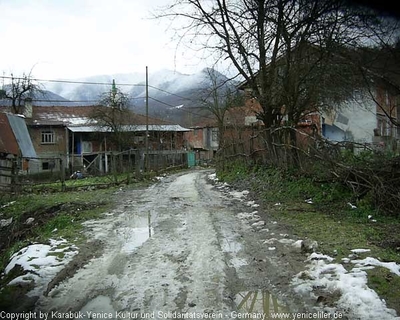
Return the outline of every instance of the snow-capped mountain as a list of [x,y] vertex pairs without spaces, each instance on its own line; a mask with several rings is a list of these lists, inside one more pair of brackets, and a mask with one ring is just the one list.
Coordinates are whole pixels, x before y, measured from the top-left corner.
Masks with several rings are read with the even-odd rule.
[[[165,69],[149,74],[148,85],[149,83],[149,114],[155,116],[176,121],[187,125],[186,120],[188,111],[190,108],[193,116],[193,108],[199,108],[204,100],[215,85],[215,81],[222,91],[228,87],[232,87],[236,84],[231,82],[227,83],[227,77],[220,73],[214,70],[206,68],[199,72],[194,74],[185,74]],[[97,103],[103,93],[110,91],[112,82],[114,79],[118,88],[129,96],[131,103],[130,107],[136,112],[141,113],[145,113],[146,97],[146,77],[144,72],[142,73],[116,74],[95,76],[73,80],[69,82],[55,82],[46,84],[46,89],[71,101],[73,105],[92,104]]]
[[[67,99],[48,90],[41,90],[35,92],[31,94],[24,95],[24,97],[29,97],[33,100],[36,105],[44,106],[65,105],[69,105],[74,106],[79,104],[73,103]],[[0,100],[0,106],[11,106],[11,100],[4,98]],[[7,87],[4,89],[7,90]]]
[[[110,90],[113,79],[115,79],[117,84],[130,84],[142,81],[142,74],[138,73],[134,73],[130,74],[120,74],[106,75],[92,76],[84,78],[75,79],[68,81],[53,82],[45,84],[45,88],[69,100],[80,102],[85,101],[93,103],[99,101],[100,96],[105,92]],[[123,92],[128,93],[130,88],[130,86],[121,85],[120,88]]]

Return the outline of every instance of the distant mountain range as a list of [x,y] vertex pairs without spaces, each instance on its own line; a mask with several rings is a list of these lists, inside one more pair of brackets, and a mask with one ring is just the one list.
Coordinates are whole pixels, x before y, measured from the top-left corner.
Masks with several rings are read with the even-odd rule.
[[[214,70],[206,68],[195,74],[183,74],[175,71],[167,70],[163,70],[149,74],[149,114],[166,120],[170,120],[187,126],[201,122],[201,118],[207,117],[207,113],[201,110],[202,103],[209,95],[211,89],[217,86],[221,92],[229,88],[233,89],[238,84],[229,80],[226,76]],[[46,84],[46,89],[60,97],[60,102],[56,105],[92,105],[97,103],[103,93],[110,91],[113,78],[118,88],[129,96],[131,103],[130,108],[136,112],[144,114],[146,103],[145,73],[132,73],[130,74],[121,74],[94,76],[70,81],[82,83],[55,82]],[[62,98],[66,99],[70,102],[63,102]],[[210,74],[212,74],[215,81],[211,79]]]
[[[69,100],[51,91],[47,90],[42,90],[42,89],[39,91],[34,93],[32,97],[31,97],[33,100],[35,105],[42,106],[55,106],[60,105],[77,106],[78,104],[73,103]],[[0,99],[0,106],[11,106],[11,100],[5,99]],[[5,90],[7,90],[7,86],[6,85]]]

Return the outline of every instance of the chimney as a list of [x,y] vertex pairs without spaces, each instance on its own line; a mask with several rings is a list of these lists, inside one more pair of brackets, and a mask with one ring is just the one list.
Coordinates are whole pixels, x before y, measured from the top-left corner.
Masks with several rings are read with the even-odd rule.
[[28,97],[29,98],[25,98],[24,103],[23,114],[25,117],[26,118],[32,118],[33,111],[32,104],[32,99]]

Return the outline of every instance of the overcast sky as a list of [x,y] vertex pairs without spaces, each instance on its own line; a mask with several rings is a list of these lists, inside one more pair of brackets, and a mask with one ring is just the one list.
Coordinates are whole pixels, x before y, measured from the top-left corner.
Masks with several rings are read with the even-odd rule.
[[194,58],[189,52],[182,50],[175,52],[176,44],[171,41],[172,31],[167,31],[167,21],[152,20],[150,11],[160,6],[170,3],[171,0],[31,0],[0,0],[0,37],[1,41],[0,72],[9,75],[11,71],[18,75],[33,69],[34,78],[59,79],[72,79],[95,75],[119,73],[144,72],[147,65],[150,72],[166,68],[185,73],[193,73],[205,67],[205,62]]

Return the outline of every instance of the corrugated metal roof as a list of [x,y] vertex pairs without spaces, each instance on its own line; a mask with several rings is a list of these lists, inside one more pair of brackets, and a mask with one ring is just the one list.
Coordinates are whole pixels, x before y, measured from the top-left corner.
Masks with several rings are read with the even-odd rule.
[[0,113],[0,152],[3,153],[9,154],[18,155],[18,145],[15,137],[10,125],[6,114],[4,113]]
[[23,157],[32,158],[36,158],[37,156],[31,140],[30,134],[29,133],[24,119],[18,116],[7,114],[8,121],[14,134],[16,140],[18,144],[20,150]]
[[[149,131],[156,131],[181,132],[192,131],[179,125],[149,125],[148,128]],[[73,132],[103,132],[112,131],[108,128],[96,126],[68,126],[68,129]],[[146,131],[146,125],[125,125],[120,129],[127,132],[142,132]]]

